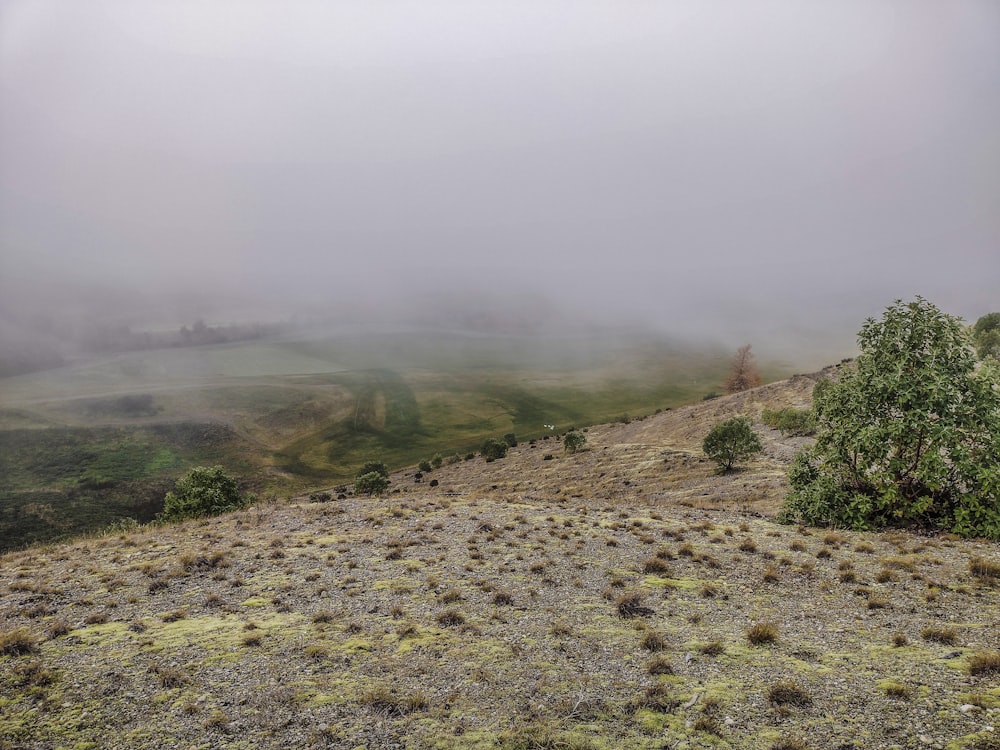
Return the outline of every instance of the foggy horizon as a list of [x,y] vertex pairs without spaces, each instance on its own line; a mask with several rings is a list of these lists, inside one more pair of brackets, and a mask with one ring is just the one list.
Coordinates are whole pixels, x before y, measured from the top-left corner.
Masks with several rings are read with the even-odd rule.
[[753,345],[757,354],[811,345],[850,350],[862,320],[916,294],[969,321],[1000,307],[1000,6],[990,2],[695,3],[595,2],[249,3],[15,2],[0,5],[0,345],[40,320],[114,320],[133,325],[243,322],[338,314],[354,323],[435,320],[515,311],[552,326],[629,325],[684,337]]

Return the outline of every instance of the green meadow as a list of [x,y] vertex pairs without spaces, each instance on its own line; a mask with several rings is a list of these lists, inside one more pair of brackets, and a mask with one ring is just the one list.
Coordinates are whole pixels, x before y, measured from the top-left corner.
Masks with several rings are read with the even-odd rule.
[[[732,352],[683,346],[655,337],[628,338],[612,335],[567,340],[430,333],[395,333],[247,343],[124,354],[0,381],[0,549],[98,529],[125,517],[146,521],[154,516],[173,480],[192,465],[221,463],[251,491],[277,494],[332,487],[349,482],[362,462],[378,457],[392,466],[410,465],[441,452],[445,457],[475,452],[485,438],[513,432],[522,440],[573,427],[624,419],[695,401],[720,387]],[[788,373],[765,367],[765,375],[777,377]]]

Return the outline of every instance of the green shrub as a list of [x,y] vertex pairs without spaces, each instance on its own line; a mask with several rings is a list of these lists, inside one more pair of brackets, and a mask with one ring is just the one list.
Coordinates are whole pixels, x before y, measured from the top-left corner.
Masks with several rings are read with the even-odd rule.
[[440,453],[436,453],[432,458],[430,463],[433,468],[440,468],[444,462],[444,458]]
[[564,450],[570,453],[575,453],[586,444],[587,440],[586,436],[577,431],[569,431],[563,438]]
[[173,491],[166,494],[163,512],[158,517],[165,521],[177,521],[182,519],[216,515],[245,507],[253,502],[253,496],[241,494],[235,479],[226,474],[222,466],[195,467],[177,481]]
[[705,438],[703,442],[703,449],[706,455],[718,464],[720,471],[725,472],[731,470],[737,461],[748,457],[763,450],[760,440],[752,428],[751,420],[747,417],[737,417],[715,425]]
[[378,472],[372,471],[357,477],[355,481],[355,495],[361,495],[378,496],[384,493],[388,487],[388,480],[385,476]]
[[511,432],[507,433],[503,436],[503,439],[509,447],[517,447],[518,443],[515,433]]
[[356,478],[372,472],[376,472],[386,478],[389,476],[389,470],[385,462],[379,461],[367,461],[357,473]]
[[785,436],[803,436],[815,434],[815,418],[811,409],[798,409],[790,407],[780,409],[774,410],[765,408],[762,413],[761,418],[764,424],[779,431]]
[[483,444],[481,451],[482,455],[489,461],[505,458],[507,452],[508,446],[506,442],[493,438],[489,438]]
[[419,472],[429,473],[433,470],[430,462],[426,460],[421,460],[418,465]]

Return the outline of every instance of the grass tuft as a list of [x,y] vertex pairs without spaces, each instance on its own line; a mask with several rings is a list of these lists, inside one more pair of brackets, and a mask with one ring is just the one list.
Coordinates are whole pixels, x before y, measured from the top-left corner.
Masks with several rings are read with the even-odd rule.
[[746,638],[751,645],[758,646],[771,644],[777,641],[779,633],[777,626],[772,623],[766,622],[753,624],[746,632]]
[[968,669],[970,675],[975,676],[1000,674],[1000,652],[996,651],[976,653],[969,658]]
[[956,645],[958,642],[958,634],[953,628],[936,626],[926,626],[921,631],[921,637],[926,641],[939,643],[945,645]]
[[767,700],[771,703],[780,706],[784,706],[791,705],[801,707],[811,705],[812,698],[808,691],[803,688],[796,681],[780,681],[769,686],[766,693]]
[[35,635],[29,629],[21,627],[10,631],[0,632],[0,655],[20,656],[36,652],[38,649],[38,641]]

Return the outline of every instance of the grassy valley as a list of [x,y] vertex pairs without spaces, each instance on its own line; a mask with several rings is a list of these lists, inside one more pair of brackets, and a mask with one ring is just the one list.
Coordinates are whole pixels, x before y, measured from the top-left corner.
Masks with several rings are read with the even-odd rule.
[[[719,387],[731,353],[715,349],[699,350],[654,338],[591,337],[573,340],[429,333],[389,333],[300,340],[264,340],[123,354],[0,381],[0,538],[5,548],[101,528],[125,517],[145,522],[154,516],[171,481],[192,465],[220,463],[241,480],[249,491],[278,494],[350,481],[362,462],[376,456],[393,466],[411,465],[436,453],[462,455],[479,448],[484,438],[512,431],[525,440],[570,426],[596,424],[695,401]],[[772,366],[770,376],[788,373]]]

